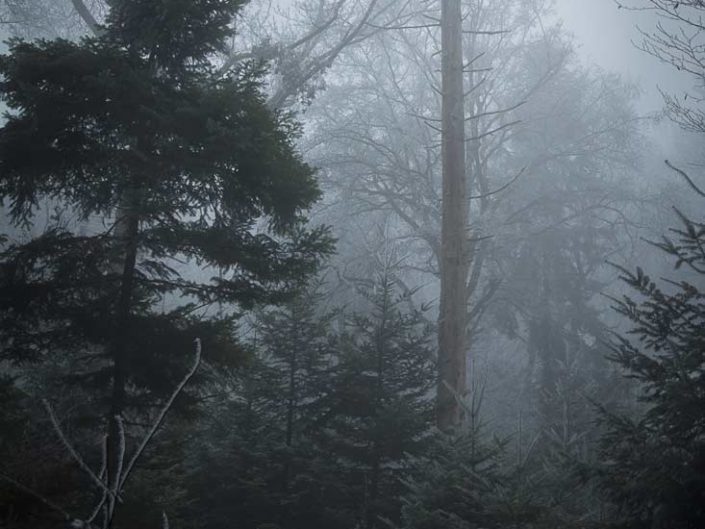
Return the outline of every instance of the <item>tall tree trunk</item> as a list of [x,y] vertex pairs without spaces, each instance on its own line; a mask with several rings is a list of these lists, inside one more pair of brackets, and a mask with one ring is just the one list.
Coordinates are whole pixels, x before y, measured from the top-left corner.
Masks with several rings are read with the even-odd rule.
[[439,326],[439,349],[437,415],[437,425],[443,431],[449,431],[458,425],[462,418],[462,409],[456,397],[465,394],[466,384],[466,296],[467,266],[466,243],[467,211],[465,168],[465,124],[464,105],[461,0],[443,0],[441,20],[442,44],[442,145],[443,175],[441,257],[440,267],[441,279]]

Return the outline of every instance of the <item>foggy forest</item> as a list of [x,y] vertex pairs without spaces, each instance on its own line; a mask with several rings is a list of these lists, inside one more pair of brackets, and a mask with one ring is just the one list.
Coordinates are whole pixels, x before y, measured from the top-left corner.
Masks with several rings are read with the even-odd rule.
[[701,0],[0,0],[0,529],[705,529],[705,2]]

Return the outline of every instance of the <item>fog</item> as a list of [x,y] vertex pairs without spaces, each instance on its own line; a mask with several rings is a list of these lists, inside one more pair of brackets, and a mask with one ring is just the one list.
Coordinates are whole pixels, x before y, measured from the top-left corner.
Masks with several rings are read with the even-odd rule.
[[373,529],[699,529],[705,528],[705,288],[704,159],[705,9],[701,0],[381,0],[0,0],[0,103],[4,112],[0,125],[0,528]]
[[662,63],[657,59],[642,52],[637,47],[644,39],[638,28],[641,27],[646,32],[658,22],[656,15],[649,12],[635,12],[617,8],[617,4],[612,0],[596,0],[588,2],[577,0],[559,0],[556,4],[556,15],[563,21],[565,29],[575,35],[578,53],[586,64],[593,64],[610,71],[618,72],[629,81],[638,85],[642,93],[638,105],[639,111],[646,114],[660,112],[663,108],[663,101],[658,88],[668,92],[681,92],[685,89],[690,89],[694,84],[693,79]]

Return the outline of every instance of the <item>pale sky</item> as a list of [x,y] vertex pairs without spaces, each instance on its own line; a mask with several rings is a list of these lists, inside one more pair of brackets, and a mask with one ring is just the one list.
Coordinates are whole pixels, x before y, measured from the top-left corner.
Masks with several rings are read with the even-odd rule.
[[643,93],[639,107],[639,112],[649,112],[661,110],[662,99],[657,89],[657,85],[668,92],[681,92],[692,84],[688,76],[679,74],[674,68],[662,64],[656,59],[635,48],[632,42],[639,42],[641,38],[635,25],[639,24],[645,31],[654,26],[654,16],[647,13],[640,13],[617,8],[613,0],[556,0],[557,13],[564,21],[564,27],[575,35],[578,46],[578,51],[586,63],[595,64],[607,70],[621,73],[627,79],[641,86]]

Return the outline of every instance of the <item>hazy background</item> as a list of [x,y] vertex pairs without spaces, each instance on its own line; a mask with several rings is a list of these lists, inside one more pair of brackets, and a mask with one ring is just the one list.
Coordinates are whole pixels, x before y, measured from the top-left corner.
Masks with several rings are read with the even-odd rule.
[[557,15],[563,19],[565,28],[576,36],[578,51],[586,63],[596,65],[608,70],[622,73],[625,78],[638,85],[642,90],[639,111],[643,113],[659,112],[662,107],[662,99],[658,91],[658,87],[668,92],[677,92],[690,87],[691,82],[687,75],[679,75],[674,69],[637,49],[634,45],[642,42],[638,27],[647,30],[655,24],[656,18],[649,12],[636,12],[617,8],[614,0],[556,0]]

